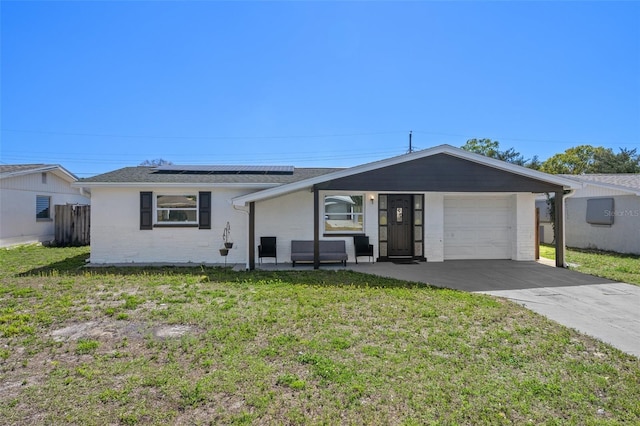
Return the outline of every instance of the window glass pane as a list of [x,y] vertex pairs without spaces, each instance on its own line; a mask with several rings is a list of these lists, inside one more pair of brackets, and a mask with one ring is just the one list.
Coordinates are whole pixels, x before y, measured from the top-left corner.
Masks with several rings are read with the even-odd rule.
[[382,211],[382,209],[379,213],[379,225],[384,226],[382,225],[387,225],[387,211]]
[[50,197],[46,196],[36,196],[36,219],[50,219]]
[[382,210],[386,210],[387,208],[387,196],[385,195],[380,195],[379,198],[379,208]]
[[194,195],[159,195],[157,199],[157,208],[197,208],[197,197]]
[[197,195],[158,195],[156,199],[156,222],[169,224],[172,223],[178,224],[191,223],[197,223]]
[[157,222],[182,222],[186,223],[191,222],[197,222],[197,216],[195,210],[187,210],[165,209],[157,209]]
[[364,228],[363,225],[363,205],[364,195],[327,195],[324,199],[325,232],[362,232]]
[[421,241],[423,236],[422,234],[423,230],[422,226],[415,226],[414,229],[414,237],[415,241]]

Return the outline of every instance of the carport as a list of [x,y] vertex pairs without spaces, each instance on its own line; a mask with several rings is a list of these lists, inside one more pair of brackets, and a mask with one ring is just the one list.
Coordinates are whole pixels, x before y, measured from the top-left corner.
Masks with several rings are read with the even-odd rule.
[[[556,248],[556,266],[564,266],[563,209],[565,192],[572,189],[576,182],[445,145],[342,170],[238,197],[232,200],[235,206],[248,208],[248,269],[254,269],[259,237],[267,235],[277,236],[280,246],[278,250],[286,260],[291,240],[314,240],[314,267],[319,268],[319,240],[324,239],[344,239],[347,245],[347,252],[352,252],[352,235],[367,235],[373,245],[376,261],[419,260],[434,262],[456,259],[509,259],[521,261],[534,260],[536,247],[535,194],[548,193],[555,196]],[[337,197],[350,198],[359,209],[344,218],[359,222],[359,227],[337,231],[328,226],[328,201]],[[306,212],[303,220],[299,212]]]

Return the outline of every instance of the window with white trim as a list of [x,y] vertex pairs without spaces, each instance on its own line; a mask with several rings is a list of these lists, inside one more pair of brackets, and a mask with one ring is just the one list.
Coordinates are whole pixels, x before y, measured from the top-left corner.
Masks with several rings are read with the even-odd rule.
[[198,196],[195,194],[187,194],[185,195],[157,195],[156,200],[156,223],[169,225],[174,224],[198,224]]
[[36,195],[36,220],[51,220],[51,196],[46,196]]
[[324,233],[363,233],[364,229],[364,194],[333,194],[324,196]]

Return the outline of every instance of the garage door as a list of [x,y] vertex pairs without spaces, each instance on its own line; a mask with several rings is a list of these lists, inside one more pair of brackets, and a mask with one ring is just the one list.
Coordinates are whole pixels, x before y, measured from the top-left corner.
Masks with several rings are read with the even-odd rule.
[[446,196],[444,200],[444,260],[463,259],[511,259],[511,209],[509,197]]

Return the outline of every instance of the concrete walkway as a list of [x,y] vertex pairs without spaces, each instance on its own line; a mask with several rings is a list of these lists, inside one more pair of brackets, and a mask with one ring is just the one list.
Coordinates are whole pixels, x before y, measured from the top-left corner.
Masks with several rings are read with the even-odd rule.
[[562,324],[599,339],[635,356],[640,358],[640,286],[621,283],[535,262],[499,261],[448,261],[440,263],[419,263],[409,264],[373,263],[348,264],[347,268],[355,271],[410,281],[427,283],[436,286],[492,295],[506,298]]

